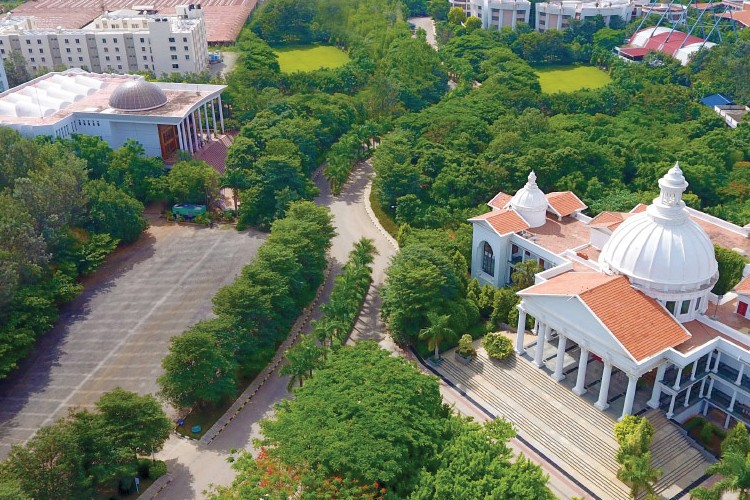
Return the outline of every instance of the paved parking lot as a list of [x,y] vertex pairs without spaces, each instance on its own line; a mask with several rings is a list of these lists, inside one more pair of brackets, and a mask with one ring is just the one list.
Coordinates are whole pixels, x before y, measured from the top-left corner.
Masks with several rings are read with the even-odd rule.
[[156,379],[161,372],[161,360],[167,352],[170,338],[211,313],[211,299],[218,288],[231,282],[244,265],[249,263],[265,237],[255,232],[238,232],[231,228],[212,229],[189,226],[155,225],[133,246],[120,250],[87,282],[85,292],[65,309],[57,326],[39,341],[35,351],[10,378],[0,381],[0,460],[6,457],[12,444],[27,441],[39,427],[65,415],[70,407],[90,407],[97,401],[101,394],[118,386],[138,393],[154,393],[157,389]]

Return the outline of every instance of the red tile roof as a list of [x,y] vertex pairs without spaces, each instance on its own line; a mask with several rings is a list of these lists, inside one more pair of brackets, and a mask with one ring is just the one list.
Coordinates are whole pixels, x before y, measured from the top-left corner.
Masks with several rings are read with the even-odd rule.
[[745,294],[750,294],[750,276],[746,277],[742,280],[735,286],[733,290],[738,293]]
[[[618,48],[619,52],[632,56],[641,56],[650,50],[657,51],[674,56],[680,48],[697,43],[705,43],[704,39],[675,30],[656,34],[648,39],[642,47],[627,46]],[[644,31],[656,29],[654,28],[647,28],[633,34],[631,40],[635,39],[638,34]]]
[[618,49],[620,53],[629,56],[633,58],[643,57],[644,56],[653,49],[642,47],[626,47]]
[[577,296],[592,312],[630,354],[637,362],[656,354],[667,348],[676,346],[688,340],[690,335],[661,304],[632,287],[625,276],[609,276],[602,273],[584,272],[567,272],[520,292],[522,296],[539,294],[550,295]]
[[514,210],[503,209],[486,213],[482,215],[469,219],[469,221],[474,221],[485,220],[498,234],[502,236],[524,230],[530,227]]
[[734,11],[736,12],[717,14],[718,17],[730,18],[738,22],[746,27],[750,26],[750,10],[745,10],[741,11]]
[[487,203],[490,207],[497,209],[504,209],[509,202],[512,198],[512,196],[508,194],[502,193],[504,192],[500,192]]
[[590,227],[606,228],[613,231],[628,217],[632,214],[627,213],[613,212],[607,212],[605,211],[596,216],[588,223]]
[[633,214],[637,213],[641,213],[647,210],[648,206],[642,203],[640,203],[634,207],[629,213]]
[[555,213],[563,217],[568,216],[577,211],[580,211],[588,208],[575,194],[569,191],[563,192],[552,192],[546,195],[549,204]]

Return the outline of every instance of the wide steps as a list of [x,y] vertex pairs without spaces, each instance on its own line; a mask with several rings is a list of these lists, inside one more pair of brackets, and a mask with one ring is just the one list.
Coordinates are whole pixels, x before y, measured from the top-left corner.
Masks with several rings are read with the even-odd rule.
[[[491,406],[499,417],[504,417],[516,426],[520,435],[528,440],[555,463],[581,481],[602,498],[613,499],[628,498],[630,489],[616,478],[619,465],[614,459],[619,447],[613,435],[614,420],[610,414],[598,410],[590,402],[576,395],[566,386],[555,381],[546,369],[540,369],[524,358],[515,357],[505,360],[490,360],[481,349],[475,360],[467,366],[459,365],[447,356],[439,370],[458,386]],[[652,452],[653,465],[668,471],[656,485],[656,491],[674,493],[678,486],[683,488],[702,475],[708,462],[672,422],[665,418],[660,410],[651,410],[646,414],[656,429]],[[598,391],[598,386],[594,386],[591,391]]]

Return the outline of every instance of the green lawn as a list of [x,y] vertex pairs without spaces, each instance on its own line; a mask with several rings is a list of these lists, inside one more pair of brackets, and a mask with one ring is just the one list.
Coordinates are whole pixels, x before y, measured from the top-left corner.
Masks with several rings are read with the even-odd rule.
[[346,52],[332,46],[310,45],[312,46],[301,46],[275,49],[278,59],[281,71],[285,73],[304,72],[312,71],[323,68],[334,68],[342,66],[350,61],[350,59]]
[[595,67],[589,66],[550,66],[534,69],[539,76],[540,83],[543,93],[550,94],[561,92],[570,92],[585,88],[592,89],[603,87],[611,81],[610,76],[605,72]]

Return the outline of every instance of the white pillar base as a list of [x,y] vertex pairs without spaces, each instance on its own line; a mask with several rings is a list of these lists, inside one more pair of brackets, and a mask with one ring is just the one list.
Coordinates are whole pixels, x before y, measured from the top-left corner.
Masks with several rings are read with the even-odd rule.
[[597,401],[594,405],[595,407],[601,411],[604,411],[610,407],[611,406],[607,403],[601,404]]

